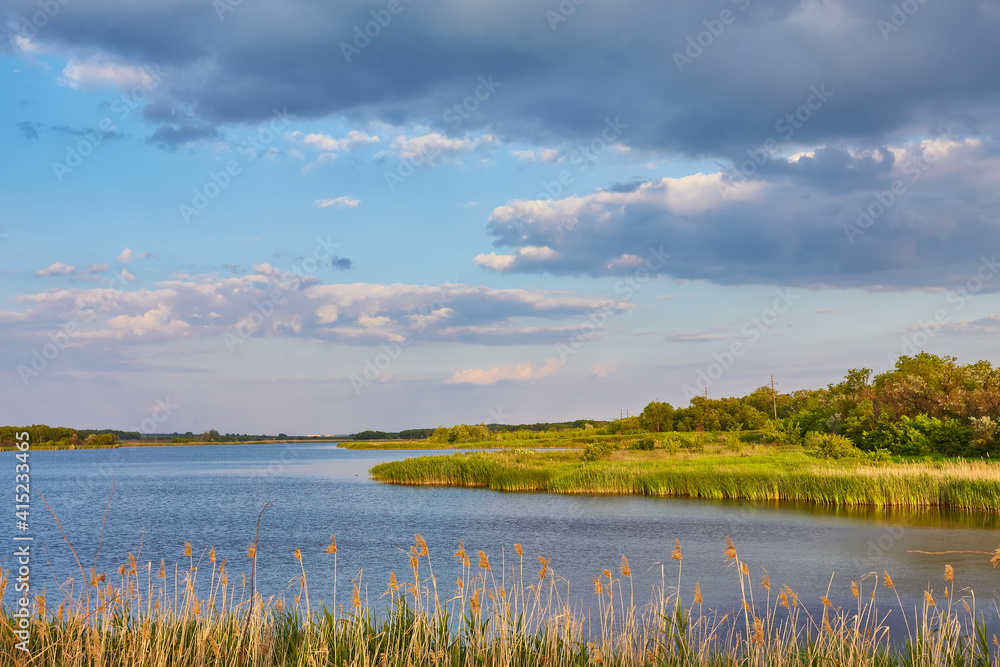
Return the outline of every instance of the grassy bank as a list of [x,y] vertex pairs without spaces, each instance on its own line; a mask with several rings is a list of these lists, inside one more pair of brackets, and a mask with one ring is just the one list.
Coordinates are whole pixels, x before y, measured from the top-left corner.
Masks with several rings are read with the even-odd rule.
[[[943,566],[940,592],[924,591],[922,609],[905,610],[888,572],[830,588],[820,600],[801,600],[791,588],[753,574],[728,537],[719,541],[719,558],[727,562],[737,606],[726,613],[710,611],[712,600],[703,600],[699,583],[683,581],[681,544],[663,556],[659,581],[647,603],[636,602],[631,570],[626,556],[593,579],[588,610],[572,603],[568,582],[556,576],[550,558],[525,554],[517,543],[506,559],[466,552],[462,542],[453,556],[462,567],[455,583],[437,582],[428,545],[417,534],[410,550],[410,573],[398,577],[392,572],[372,584],[359,573],[338,591],[310,591],[305,563],[337,556],[334,542],[324,555],[289,550],[285,557],[298,559],[302,573],[292,602],[263,600],[247,587],[253,576],[236,575],[232,584],[228,567],[213,556],[199,568],[188,549],[179,570],[129,558],[113,576],[92,572],[81,587],[64,582],[61,600],[36,596],[23,623],[6,607],[0,615],[0,665],[74,667],[165,665],[395,667],[514,667],[687,665],[987,665],[1000,659],[1000,651],[977,622],[976,600],[950,566]],[[891,637],[885,622],[887,609],[876,609],[876,599],[907,617],[906,636]],[[256,567],[256,552],[252,544],[247,566]],[[992,560],[1000,562],[1000,548]]]
[[376,465],[370,472],[374,480],[398,484],[479,487],[503,491],[535,491],[572,494],[609,494],[773,501],[801,501],[848,506],[895,507],[938,506],[994,512],[1000,511],[1000,466],[981,461],[893,462],[876,463],[858,459],[821,460],[800,449],[753,445],[734,452],[724,447],[710,447],[702,451],[645,451],[621,450],[613,452],[607,460],[585,461],[579,452],[510,451],[410,458]]

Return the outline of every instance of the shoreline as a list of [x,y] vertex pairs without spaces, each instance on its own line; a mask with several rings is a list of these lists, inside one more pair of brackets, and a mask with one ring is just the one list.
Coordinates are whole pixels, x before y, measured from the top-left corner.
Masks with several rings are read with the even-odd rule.
[[[177,447],[190,446],[219,446],[306,443],[333,443],[340,444],[341,440],[318,440],[284,439],[282,440],[260,440],[241,442],[224,442],[206,441],[177,443],[173,442],[124,441],[113,445],[91,445],[69,446],[31,445],[31,451],[67,451],[90,450],[106,450],[122,448],[159,447],[173,446]],[[0,448],[0,453],[10,451],[18,451],[16,447],[12,448]]]
[[541,452],[509,450],[491,453],[460,453],[449,456],[423,456],[378,464],[369,471],[371,479],[383,483],[418,486],[447,486],[511,492],[532,492],[573,495],[676,497],[767,502],[804,502],[843,507],[906,508],[936,507],[1000,514],[1000,467],[986,461],[906,462],[874,463],[851,460],[832,461],[815,458],[800,450],[778,451],[772,448],[746,453],[721,452],[671,454],[660,452],[617,452],[611,460],[585,461],[575,452]]

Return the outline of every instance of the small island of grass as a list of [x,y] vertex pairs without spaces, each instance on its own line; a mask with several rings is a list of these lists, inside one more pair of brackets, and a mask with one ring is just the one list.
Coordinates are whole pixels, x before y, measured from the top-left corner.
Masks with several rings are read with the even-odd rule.
[[[1000,469],[990,461],[1000,455],[1000,371],[984,361],[959,365],[954,358],[922,353],[898,359],[894,369],[873,377],[870,369],[850,369],[843,381],[825,388],[781,394],[763,386],[746,396],[716,399],[694,395],[687,407],[677,408],[652,400],[640,415],[606,422],[582,422],[539,430],[493,425],[439,427],[426,440],[395,444],[395,448],[491,448],[505,451],[415,458],[381,464],[371,470],[372,478],[386,483],[478,487],[507,491],[648,495],[767,501],[805,501],[846,506],[907,507],[937,506],[996,512],[1000,509]],[[582,451],[548,451],[544,448],[577,449]]]

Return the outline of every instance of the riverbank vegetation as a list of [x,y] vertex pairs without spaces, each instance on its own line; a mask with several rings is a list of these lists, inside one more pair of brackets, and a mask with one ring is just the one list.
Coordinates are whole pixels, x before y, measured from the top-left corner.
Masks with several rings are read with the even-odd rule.
[[[253,568],[258,567],[256,543],[248,548],[250,574],[236,574],[212,552],[204,563],[187,543],[181,565],[142,563],[132,555],[113,573],[80,570],[82,581],[61,584],[58,597],[35,594],[22,621],[9,606],[0,613],[0,664],[42,667],[82,666],[213,665],[230,667],[329,666],[551,667],[599,665],[609,667],[735,665],[986,665],[1000,661],[1000,649],[988,633],[972,592],[961,587],[961,573],[943,563],[940,581],[926,588],[919,609],[906,609],[889,573],[870,573],[857,581],[830,583],[819,600],[801,599],[791,587],[754,574],[760,565],[745,563],[729,537],[719,541],[719,559],[730,565],[733,608],[721,609],[703,597],[699,582],[683,581],[681,544],[662,558],[659,580],[647,603],[637,602],[630,564],[625,556],[596,575],[583,594],[570,595],[570,583],[556,575],[554,558],[524,553],[518,543],[506,554],[467,553],[463,540],[453,555],[461,572],[453,584],[435,580],[430,549],[419,534],[409,550],[410,572],[371,579],[359,571],[339,592],[310,589],[305,564],[331,558],[336,573],[337,545],[332,538],[325,554],[304,553],[288,544],[285,557],[302,569],[291,599],[262,599],[253,589]],[[891,637],[886,615],[899,608],[906,629]],[[982,556],[1000,564],[1000,549]]]
[[646,444],[637,438],[627,450],[602,444],[588,446],[582,451],[505,450],[497,452],[458,453],[450,456],[426,456],[382,463],[370,469],[372,479],[395,484],[475,487],[503,491],[532,491],[568,494],[634,495],[718,499],[742,499],[762,502],[799,501],[844,506],[889,507],[945,507],[992,512],[1000,511],[1000,467],[986,461],[948,460],[886,461],[881,453],[865,453],[844,442],[816,442],[810,447],[746,444],[731,435],[698,435],[683,437],[672,434],[663,442],[652,441],[652,449],[634,448]]
[[33,425],[24,427],[6,426],[0,427],[0,449],[16,449],[16,433],[27,432],[33,449],[68,449],[105,448],[118,446],[121,441],[125,439],[141,437],[139,433],[111,430],[98,430],[76,429],[61,427],[52,427],[45,425]]
[[[197,435],[190,432],[183,434],[142,434],[136,431],[74,429],[66,427],[52,427],[45,425],[21,426],[0,426],[0,449],[16,449],[16,433],[28,432],[30,441],[33,450],[90,449],[112,448],[122,446],[148,446],[174,444],[248,444],[281,442],[291,440],[283,433],[277,436],[236,434],[221,434],[213,429]],[[324,437],[304,438],[328,440]]]
[[[881,456],[921,457],[928,456],[983,458],[1000,456],[1000,369],[985,361],[961,365],[953,358],[921,353],[912,357],[899,357],[893,369],[873,377],[871,369],[849,369],[844,380],[826,388],[779,393],[766,386],[740,397],[714,399],[694,394],[687,407],[675,408],[666,402],[652,401],[638,415],[605,422],[585,422],[578,426],[536,431],[498,425],[459,425],[438,428],[425,440],[407,444],[394,443],[394,448],[473,447],[507,447],[532,446],[533,440],[546,447],[581,447],[617,439],[639,438],[647,442],[662,442],[661,433],[719,433],[733,436],[744,442],[802,446],[819,441],[833,453],[846,447]],[[353,443],[356,448],[377,446],[370,443]]]

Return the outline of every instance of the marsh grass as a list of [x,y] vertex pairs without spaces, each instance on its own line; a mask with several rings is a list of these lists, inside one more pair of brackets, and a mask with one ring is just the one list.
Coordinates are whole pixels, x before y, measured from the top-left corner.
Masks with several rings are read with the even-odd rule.
[[[514,667],[684,665],[987,665],[999,659],[996,637],[987,637],[971,591],[956,592],[956,572],[946,565],[940,593],[925,590],[923,608],[906,615],[907,636],[894,642],[874,601],[879,586],[895,590],[890,575],[870,573],[850,586],[854,604],[835,608],[825,594],[820,609],[811,613],[790,587],[772,584],[765,569],[759,581],[728,536],[719,554],[730,566],[732,589],[739,592],[737,609],[722,615],[707,609],[697,581],[692,587],[682,582],[682,545],[676,543],[647,604],[636,604],[631,567],[623,554],[619,566],[603,570],[593,581],[593,603],[586,608],[571,603],[568,582],[557,576],[551,558],[526,556],[520,545],[494,559],[482,551],[470,556],[461,542],[453,555],[462,570],[453,585],[445,585],[434,578],[431,551],[417,534],[409,551],[410,575],[398,578],[393,571],[379,584],[370,583],[359,574],[352,579],[350,601],[308,602],[305,560],[337,555],[335,539],[323,554],[290,553],[302,566],[302,578],[292,604],[248,594],[247,576],[231,583],[228,566],[211,556],[203,568],[185,544],[184,561],[168,576],[165,564],[140,564],[132,554],[113,576],[93,571],[85,586],[68,579],[60,588],[58,602],[38,595],[34,600],[28,653],[15,649],[17,623],[9,608],[0,613],[0,664],[75,667],[162,665],[269,666],[285,665]],[[208,578],[207,592],[199,596],[199,577]],[[369,587],[384,591],[369,598]]]
[[578,452],[514,450],[409,458],[377,465],[369,471],[374,480],[396,484],[480,487],[503,491],[540,491],[553,493],[676,496],[713,499],[741,499],[757,501],[801,501],[843,506],[919,508],[936,506],[991,512],[1000,511],[1000,467],[985,461],[968,461],[881,463],[854,459],[820,460],[796,448],[755,445],[732,446],[728,442],[705,446],[649,451],[615,450],[607,460],[585,461]]

